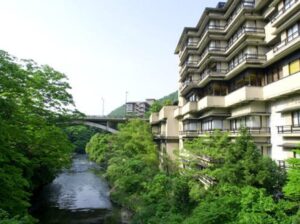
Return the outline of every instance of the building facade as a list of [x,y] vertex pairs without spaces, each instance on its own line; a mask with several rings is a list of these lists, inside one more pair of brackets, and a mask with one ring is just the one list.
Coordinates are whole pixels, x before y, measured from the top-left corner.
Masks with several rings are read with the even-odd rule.
[[248,129],[261,153],[269,156],[276,161],[280,162],[294,156],[293,150],[300,141],[300,1],[296,0],[229,0],[225,3],[219,3],[216,8],[206,8],[196,26],[184,28],[175,52],[179,57],[179,103],[171,119],[175,118],[178,123],[178,146],[180,150],[184,150],[184,140],[203,136],[217,129],[228,133],[233,140],[237,135],[239,128],[243,126]]
[[147,111],[149,111],[150,107],[155,100],[156,99],[146,99],[146,101],[140,102],[126,102],[125,112],[125,116],[128,117],[137,117],[144,118]]

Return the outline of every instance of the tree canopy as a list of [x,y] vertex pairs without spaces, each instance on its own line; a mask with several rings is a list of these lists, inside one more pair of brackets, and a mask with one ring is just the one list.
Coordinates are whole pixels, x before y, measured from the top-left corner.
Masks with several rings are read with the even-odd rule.
[[[106,164],[106,175],[112,186],[112,197],[116,202],[134,212],[132,223],[175,224],[230,224],[234,223],[243,224],[282,224],[299,223],[299,187],[297,164],[300,160],[291,158],[290,162],[296,170],[289,170],[287,183],[285,171],[276,166],[274,161],[261,155],[248,132],[243,128],[235,141],[231,141],[228,135],[217,131],[211,135],[184,142],[185,153],[177,159],[185,168],[178,167],[170,172],[166,172],[157,168],[159,161],[158,156],[150,136],[150,127],[141,121],[132,121],[124,125],[116,136],[108,136],[98,135],[94,136],[88,145],[87,150],[93,160]],[[214,182],[208,187],[198,180],[204,176],[212,178]],[[284,195],[281,193],[284,185]]]
[[[0,208],[1,212],[0,219],[9,219],[14,216],[24,217],[28,216],[27,209],[30,205],[29,200],[32,191],[44,184],[49,182],[62,167],[68,164],[73,147],[62,130],[57,124],[61,124],[73,114],[74,110],[74,105],[72,97],[69,92],[70,87],[68,83],[65,75],[48,66],[41,66],[30,60],[19,60],[3,51],[0,51],[0,161]],[[25,218],[27,223],[29,219]]]

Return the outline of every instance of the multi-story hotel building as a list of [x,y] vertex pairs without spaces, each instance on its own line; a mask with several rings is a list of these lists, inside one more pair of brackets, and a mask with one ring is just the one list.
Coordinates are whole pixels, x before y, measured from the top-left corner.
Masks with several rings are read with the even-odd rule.
[[[278,162],[294,156],[293,150],[300,141],[300,0],[229,0],[225,3],[219,3],[216,8],[206,8],[196,26],[184,28],[175,52],[179,57],[179,103],[173,114],[165,119],[156,119],[154,114],[151,119],[153,127],[168,124],[178,128],[178,138],[176,147],[173,140],[173,146],[183,150],[185,139],[204,136],[216,129],[228,132],[231,138],[236,138],[239,127],[243,126],[247,128],[253,137],[258,149]],[[167,131],[164,135],[164,139],[168,139]]]
[[126,102],[125,107],[125,116],[128,117],[138,117],[143,118],[145,117],[145,113],[149,110],[150,106],[152,105],[155,100],[156,99],[146,99],[146,101],[142,102]]

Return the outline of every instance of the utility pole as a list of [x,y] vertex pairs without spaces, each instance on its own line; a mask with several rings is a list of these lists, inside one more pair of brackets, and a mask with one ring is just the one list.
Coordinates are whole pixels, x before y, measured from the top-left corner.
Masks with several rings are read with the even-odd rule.
[[128,92],[127,90],[125,93],[125,101],[124,112],[124,116],[126,119],[126,112],[127,110],[126,106],[127,102]]
[[102,116],[104,116],[104,99],[105,98],[101,97],[102,103]]

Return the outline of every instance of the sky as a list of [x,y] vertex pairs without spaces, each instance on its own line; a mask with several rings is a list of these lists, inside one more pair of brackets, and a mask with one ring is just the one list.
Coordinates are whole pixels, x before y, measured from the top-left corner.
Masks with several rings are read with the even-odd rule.
[[212,0],[0,0],[0,49],[22,59],[32,59],[40,64],[46,64],[67,75],[72,88],[71,92],[75,101],[77,109],[89,115],[102,115],[104,102],[104,114],[108,113],[125,102],[126,92],[128,92],[127,101],[143,101],[147,98],[160,98],[178,89],[178,56],[173,54],[184,27],[196,25],[205,7],[215,7],[218,1]]

